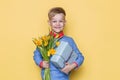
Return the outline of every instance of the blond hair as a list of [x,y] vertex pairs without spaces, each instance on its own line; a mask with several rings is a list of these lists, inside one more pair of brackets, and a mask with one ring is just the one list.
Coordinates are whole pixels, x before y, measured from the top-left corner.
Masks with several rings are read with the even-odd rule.
[[66,14],[65,10],[61,7],[55,7],[49,10],[51,11],[48,12],[48,16],[49,20],[57,14],[61,14],[60,13],[64,14],[65,17],[66,15]]

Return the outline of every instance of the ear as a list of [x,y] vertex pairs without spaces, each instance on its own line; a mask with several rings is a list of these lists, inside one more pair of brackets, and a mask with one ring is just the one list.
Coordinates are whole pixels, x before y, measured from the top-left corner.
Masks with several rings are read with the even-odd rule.
[[64,23],[65,25],[67,21],[65,19]]
[[48,24],[51,26],[50,20],[47,20]]

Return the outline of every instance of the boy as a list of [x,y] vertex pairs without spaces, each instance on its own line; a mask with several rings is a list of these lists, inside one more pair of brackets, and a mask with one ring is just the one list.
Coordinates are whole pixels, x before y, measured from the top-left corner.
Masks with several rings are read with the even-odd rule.
[[42,58],[41,54],[40,53],[37,49],[34,51],[34,55],[33,57],[36,64],[41,68],[42,68],[41,73],[42,78],[43,80],[44,69],[46,68],[50,68],[50,70],[51,80],[69,80],[69,74],[71,71],[72,70],[79,67],[83,62],[84,58],[78,49],[73,39],[70,37],[64,35],[63,30],[66,22],[65,18],[66,14],[63,8],[59,7],[54,7],[56,8],[53,8],[49,11],[48,16],[49,20],[48,22],[51,27],[51,30],[50,35],[53,35],[55,37],[58,33],[60,40],[58,41],[65,41],[69,43],[72,48],[78,56],[78,57],[72,64],[66,63],[65,67],[62,69],[61,70],[59,69],[53,64],[50,62],[49,64],[47,61],[43,61]]

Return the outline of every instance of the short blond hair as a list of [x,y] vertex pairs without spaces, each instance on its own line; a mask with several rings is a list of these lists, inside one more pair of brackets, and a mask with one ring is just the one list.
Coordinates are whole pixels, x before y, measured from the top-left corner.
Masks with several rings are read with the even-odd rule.
[[57,14],[61,14],[60,13],[64,14],[65,17],[66,15],[66,14],[65,10],[61,7],[55,7],[49,10],[51,11],[48,12],[48,16],[49,20]]

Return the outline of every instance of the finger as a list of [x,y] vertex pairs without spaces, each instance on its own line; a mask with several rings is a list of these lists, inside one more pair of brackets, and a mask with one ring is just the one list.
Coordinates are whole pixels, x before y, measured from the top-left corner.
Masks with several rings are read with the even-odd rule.
[[45,64],[48,66],[49,68],[49,64]]
[[67,68],[63,68],[62,70],[61,68],[61,71],[65,71],[66,69]]
[[65,69],[61,69],[62,73],[64,70]]
[[64,64],[68,65],[70,63],[67,62]]
[[67,74],[68,74],[67,70],[60,70],[63,72]]
[[46,68],[49,68],[47,65]]
[[49,67],[49,64],[46,64],[47,67]]
[[48,61],[44,61],[46,63],[50,63]]
[[44,67],[45,68],[49,68],[46,64]]

